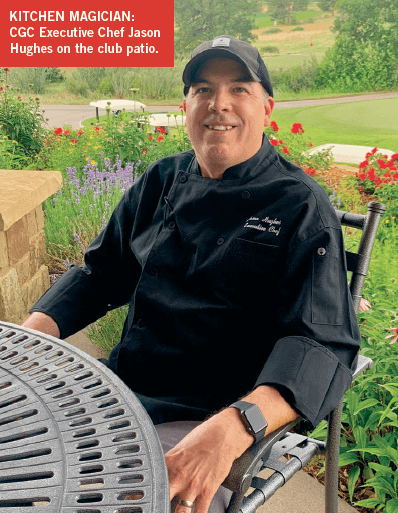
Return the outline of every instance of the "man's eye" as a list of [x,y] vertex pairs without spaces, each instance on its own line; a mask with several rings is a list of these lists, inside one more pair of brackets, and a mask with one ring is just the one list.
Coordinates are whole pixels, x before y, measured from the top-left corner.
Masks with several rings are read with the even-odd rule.
[[198,93],[205,93],[209,91],[210,90],[209,87],[200,87],[195,91]]
[[236,87],[235,90],[235,92],[241,93],[246,92],[246,88],[242,87]]

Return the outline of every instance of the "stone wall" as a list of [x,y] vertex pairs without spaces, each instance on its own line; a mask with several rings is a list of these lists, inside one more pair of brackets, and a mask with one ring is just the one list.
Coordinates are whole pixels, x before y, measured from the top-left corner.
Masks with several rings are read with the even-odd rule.
[[30,308],[50,285],[48,268],[45,264],[46,259],[44,227],[44,217],[42,207],[42,202],[62,187],[62,177],[60,172],[0,170],[0,320],[17,324],[21,324],[27,316]]

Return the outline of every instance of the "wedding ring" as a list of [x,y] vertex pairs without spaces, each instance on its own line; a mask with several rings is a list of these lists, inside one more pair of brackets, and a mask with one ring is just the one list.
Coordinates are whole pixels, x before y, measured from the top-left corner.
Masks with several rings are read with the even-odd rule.
[[184,506],[189,508],[193,508],[194,506],[194,502],[193,502],[186,500],[180,498],[178,501],[178,505]]

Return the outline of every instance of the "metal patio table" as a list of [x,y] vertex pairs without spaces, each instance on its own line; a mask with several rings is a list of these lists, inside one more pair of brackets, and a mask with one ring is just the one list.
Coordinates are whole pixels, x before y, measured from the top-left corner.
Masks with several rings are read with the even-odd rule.
[[0,321],[0,512],[43,513],[169,513],[170,508],[167,473],[161,445],[154,427],[147,413],[132,391],[111,371],[95,359],[68,343],[26,328]]

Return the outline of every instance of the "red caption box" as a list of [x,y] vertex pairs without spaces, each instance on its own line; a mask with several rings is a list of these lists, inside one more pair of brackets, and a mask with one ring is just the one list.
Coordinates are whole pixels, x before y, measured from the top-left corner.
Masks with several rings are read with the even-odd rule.
[[143,2],[111,2],[105,7],[99,6],[106,3],[92,0],[81,2],[74,0],[67,2],[67,8],[55,8],[59,3],[47,0],[34,2],[23,0],[14,2],[2,2],[0,9],[0,27],[2,36],[1,66],[58,66],[94,67],[98,66],[149,67],[172,67],[174,63],[174,2],[169,0],[153,0],[149,3]]

